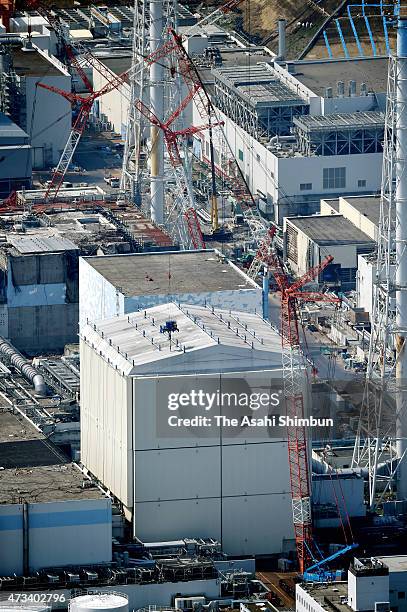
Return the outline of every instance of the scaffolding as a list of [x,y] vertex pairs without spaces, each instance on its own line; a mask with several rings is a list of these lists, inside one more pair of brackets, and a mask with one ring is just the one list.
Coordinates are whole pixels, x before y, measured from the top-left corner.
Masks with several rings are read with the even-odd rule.
[[214,103],[221,111],[252,136],[257,139],[279,135],[288,135],[293,122],[293,117],[305,115],[309,112],[308,102],[302,98],[281,81],[272,67],[265,63],[251,66],[227,67],[216,69],[212,71],[214,78]]
[[316,155],[327,156],[369,153],[383,153],[384,127],[385,116],[379,112],[358,112],[346,114],[319,116],[308,116],[294,119],[294,128],[300,152],[305,156]]

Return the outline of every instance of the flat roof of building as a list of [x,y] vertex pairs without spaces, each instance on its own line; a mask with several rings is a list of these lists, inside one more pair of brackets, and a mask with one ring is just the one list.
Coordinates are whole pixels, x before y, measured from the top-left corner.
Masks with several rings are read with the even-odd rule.
[[85,261],[115,287],[120,287],[121,293],[127,296],[195,293],[199,293],[230,290],[259,289],[244,273],[232,265],[215,250],[191,251],[148,253],[140,253],[124,255],[85,257]]
[[377,93],[385,93],[387,90],[388,68],[388,57],[377,57],[375,58],[343,59],[331,59],[292,62],[288,63],[288,68],[295,78],[317,95],[324,97],[327,87],[332,87],[335,96],[338,81],[346,82],[350,80],[355,80],[360,87],[361,82],[366,84],[368,90]]
[[396,555],[392,556],[381,556],[375,557],[389,568],[389,572],[407,572],[407,555]]
[[[176,304],[172,302],[119,317],[98,321],[93,325],[86,325],[82,331],[81,337],[84,342],[94,348],[100,356],[124,375],[150,375],[159,370],[161,374],[172,374],[174,361],[182,362],[184,370],[193,373],[203,373],[235,371],[281,369],[281,339],[277,330],[259,316],[255,314],[188,304]],[[200,359],[196,352],[203,349],[213,349],[216,354],[219,345],[223,345],[223,352],[228,346],[227,359],[217,360],[214,366],[205,352],[206,357]],[[171,338],[160,330],[169,320],[174,321],[178,330]],[[164,360],[167,364],[160,364]]]
[[38,77],[67,76],[67,72],[57,66],[57,65],[52,59],[47,57],[35,49],[29,51],[25,51],[17,47],[12,47],[12,53],[13,67],[17,75],[22,75],[28,77]]
[[289,218],[287,220],[305,234],[314,242],[321,246],[354,244],[375,245],[374,241],[347,219],[341,215],[315,215],[312,216]]
[[305,115],[300,117],[294,117],[293,121],[296,127],[300,128],[303,132],[315,132],[333,130],[349,131],[364,128],[383,128],[385,119],[384,114],[380,112],[370,111],[372,112],[361,112],[337,114],[318,116]]
[[9,243],[17,249],[21,254],[47,253],[52,253],[76,250],[78,250],[78,246],[68,239],[61,236],[62,235],[46,236],[30,235],[32,236],[10,236],[8,239]]
[[129,70],[131,67],[132,58],[131,55],[131,48],[127,52],[119,52],[115,54],[106,50],[102,52],[95,51],[94,54],[98,59],[110,69],[114,74],[118,75]]
[[0,466],[5,469],[0,469],[0,503],[18,503],[22,498],[30,503],[82,499],[98,499],[104,496],[99,488],[82,488],[84,477],[77,467],[66,458],[40,433],[19,415],[8,412],[0,412]]
[[337,610],[337,612],[349,612],[351,609],[347,603],[342,603],[348,598],[348,586],[347,582],[318,583],[307,582],[297,585],[312,596],[320,605],[324,609],[328,612],[332,612],[332,610]]
[[[379,226],[380,212],[380,196],[371,195],[369,196],[365,196],[345,197],[340,199],[348,204],[362,215],[367,218],[378,227]],[[339,202],[339,208],[341,205]]]
[[216,79],[220,81],[242,98],[253,107],[268,106],[294,105],[307,104],[307,102],[284,83],[281,80],[279,76],[269,64],[265,63],[252,66],[232,66],[219,68],[212,71]]

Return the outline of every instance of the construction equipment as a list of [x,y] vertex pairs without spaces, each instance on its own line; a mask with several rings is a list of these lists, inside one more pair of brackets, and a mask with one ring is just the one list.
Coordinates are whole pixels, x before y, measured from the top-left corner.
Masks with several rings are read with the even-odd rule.
[[[192,126],[186,129],[173,131],[170,126],[174,123],[194,95],[194,91],[190,91],[178,107],[165,123],[159,120],[153,112],[139,99],[136,103],[136,109],[152,124],[162,131],[167,148],[168,154],[174,173],[177,190],[173,204],[167,215],[167,222],[170,226],[170,233],[186,247],[192,243],[194,248],[205,248],[205,244],[197,215],[194,208],[194,198],[191,184],[182,160],[178,144],[178,138],[186,138],[207,129],[209,125],[197,126]],[[179,221],[181,213],[187,225]]]
[[102,89],[87,96],[83,96],[73,93],[39,82],[36,85],[59,95],[60,95],[73,104],[78,104],[80,108],[77,116],[72,127],[72,130],[57,166],[54,171],[50,182],[46,190],[45,199],[55,201],[64,179],[67,170],[70,164],[81,137],[86,127],[87,122],[95,100],[106,93],[121,86],[125,78],[125,73],[117,76],[105,85]]
[[[299,320],[300,316],[300,304],[320,302],[339,304],[341,299],[336,296],[315,291],[304,291],[304,287],[319,276],[333,262],[333,257],[329,256],[298,279],[291,282],[284,270],[282,263],[273,248],[272,242],[276,228],[269,230],[266,240],[260,245],[257,255],[257,261],[263,262],[273,274],[280,293],[281,305],[281,334],[284,392],[286,403],[286,415],[296,422],[295,418],[304,419],[304,383],[306,379],[300,340]],[[293,519],[298,561],[300,574],[310,580],[325,580],[331,577],[330,571],[324,568],[328,562],[354,548],[354,544],[346,547],[333,556],[323,559],[312,534],[311,499],[311,482],[309,464],[307,436],[305,427],[301,425],[289,425],[287,431],[288,455],[291,487]]]

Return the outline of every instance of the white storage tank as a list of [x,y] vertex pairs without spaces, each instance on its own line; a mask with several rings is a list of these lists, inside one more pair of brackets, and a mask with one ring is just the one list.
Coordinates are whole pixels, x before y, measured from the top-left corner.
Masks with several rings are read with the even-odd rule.
[[112,591],[105,591],[103,592],[96,592],[75,597],[70,600],[69,609],[70,612],[129,612],[128,598],[125,594]]

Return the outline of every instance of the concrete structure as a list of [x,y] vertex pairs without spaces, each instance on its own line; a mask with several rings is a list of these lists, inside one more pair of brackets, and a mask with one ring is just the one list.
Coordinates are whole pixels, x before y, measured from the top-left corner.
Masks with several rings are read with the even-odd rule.
[[126,256],[86,257],[80,259],[80,327],[89,322],[120,315],[171,301],[195,304],[204,304],[233,309],[243,309],[247,312],[262,312],[262,293],[260,287],[235,266],[223,258],[219,252],[214,250],[184,252],[166,252],[150,254],[134,254]]
[[328,266],[321,275],[320,282],[328,283],[332,287],[336,287],[344,291],[348,291],[356,287],[356,274],[359,254],[369,253],[375,249],[375,242],[368,236],[342,215],[323,215],[318,215],[306,217],[286,218],[284,224],[284,243],[286,255],[289,263],[295,274],[302,275],[312,267],[319,264],[327,255],[332,255],[334,259],[333,263]]
[[7,96],[12,102],[9,111],[5,111],[29,136],[32,149],[32,165],[35,170],[56,165],[70,133],[71,125],[71,106],[69,101],[58,95],[37,86],[39,81],[44,84],[54,86],[65,91],[71,92],[71,78],[66,68],[57,59],[38,48],[33,43],[32,48],[27,50],[22,48],[22,43],[17,41],[9,46],[3,60],[3,67],[1,79],[2,94]]
[[[292,546],[293,532],[287,446],[277,432],[249,427],[230,434],[227,428],[195,429],[172,429],[167,425],[169,389],[190,391],[208,383],[225,390],[229,379],[233,379],[233,392],[239,379],[247,386],[264,376],[269,390],[271,380],[281,390],[281,341],[277,332],[258,315],[194,305],[177,306],[171,303],[83,327],[81,333],[81,461],[123,504],[127,516],[133,523],[134,534],[143,541],[154,538],[171,539],[182,537],[213,537],[220,541],[223,549],[232,555],[251,554],[279,554]],[[159,330],[168,320],[175,321],[178,329],[171,341]]]
[[7,238],[7,247],[0,248],[0,335],[10,340],[18,349],[30,354],[35,354],[46,351],[62,351],[65,344],[76,341],[77,335],[78,307],[78,258],[79,250],[76,244],[60,235],[47,231],[42,233],[23,235],[10,234]]
[[329,199],[321,200],[320,211],[321,215],[336,214],[340,214],[347,219],[354,225],[376,242],[377,242],[379,227],[380,199],[378,195],[367,195],[365,196],[353,196],[341,197],[331,200]]
[[10,20],[10,33],[17,33],[24,37],[28,36],[28,32],[30,31],[31,38],[36,47],[48,52],[53,55],[57,55],[57,39],[54,31],[44,17],[32,15],[29,16],[24,15],[17,17],[12,17]]
[[76,466],[68,462],[53,445],[45,441],[45,437],[29,425],[28,421],[6,412],[0,412],[0,464],[3,468],[1,473],[0,510],[0,548],[8,553],[0,556],[0,572],[2,576],[27,574],[45,567],[56,566],[105,563],[111,561],[112,516],[111,502],[97,487],[85,488],[82,484],[85,478]]
[[[364,478],[357,474],[344,474],[333,473],[329,474],[313,474],[312,483],[313,519],[316,526],[320,528],[329,527],[341,527],[341,520],[346,521],[348,517],[353,518],[366,516],[366,507],[364,501]],[[340,511],[341,519],[338,515]]]
[[31,151],[28,135],[5,115],[0,112],[0,157],[1,161],[0,168],[0,198],[7,197],[13,190],[30,187],[32,170]]
[[375,610],[398,612],[405,612],[407,608],[406,590],[407,568],[407,558],[403,555],[381,556],[369,559],[354,559],[349,569],[347,582],[323,583],[304,583],[296,585],[296,611],[301,612],[324,612],[332,608],[340,612],[365,612]]
[[[266,143],[263,138],[260,142],[223,113],[219,112],[220,118],[225,121],[224,130],[233,155],[237,161],[252,192],[268,204],[273,218],[281,225],[284,216],[316,213],[319,209],[321,199],[349,194],[350,195],[376,193],[380,188],[382,156],[381,152],[337,155],[303,155],[294,136],[282,137]],[[209,142],[207,134],[203,132],[200,138],[196,138],[195,150],[197,155],[208,156]]]
[[[364,612],[381,609],[375,607],[381,604],[384,610],[389,610],[389,572],[388,567],[376,559],[360,559],[355,558],[348,571],[348,582],[328,583],[302,583],[296,585],[296,611],[301,612],[324,612],[327,605],[341,612]],[[387,601],[387,609],[384,605]]]

